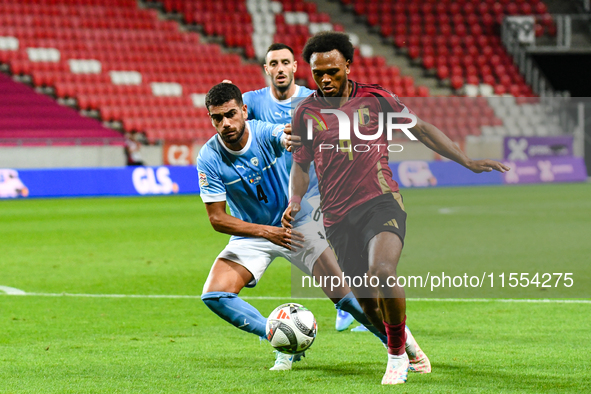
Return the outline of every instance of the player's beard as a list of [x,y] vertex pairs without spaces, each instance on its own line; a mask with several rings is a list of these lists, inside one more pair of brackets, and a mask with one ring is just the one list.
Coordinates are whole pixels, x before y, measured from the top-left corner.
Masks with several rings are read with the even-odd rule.
[[334,97],[343,97],[344,95],[345,90],[348,86],[348,80],[345,79],[339,88],[338,92],[337,93]]
[[290,87],[293,81],[293,75],[283,74],[286,78],[285,83],[284,85],[279,85],[276,83],[276,79],[273,80],[273,84],[276,89],[280,92],[283,93],[287,91]]
[[243,120],[242,123],[239,129],[237,129],[237,133],[233,136],[228,136],[221,133],[222,140],[227,143],[229,144],[233,144],[238,142],[241,141],[245,131],[245,123]]

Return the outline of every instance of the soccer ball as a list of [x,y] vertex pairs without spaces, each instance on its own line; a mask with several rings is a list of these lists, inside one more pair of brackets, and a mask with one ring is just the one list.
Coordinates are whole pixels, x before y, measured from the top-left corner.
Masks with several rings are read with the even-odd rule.
[[299,304],[293,303],[288,303],[279,306],[272,312],[267,320],[266,327],[266,337],[274,348],[282,353],[291,354],[296,354],[304,351],[311,346],[315,338],[317,331],[317,326],[314,316],[311,311]]

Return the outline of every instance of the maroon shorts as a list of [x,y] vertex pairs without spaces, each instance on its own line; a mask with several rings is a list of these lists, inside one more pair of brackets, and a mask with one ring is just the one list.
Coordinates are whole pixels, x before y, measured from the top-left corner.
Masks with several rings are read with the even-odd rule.
[[363,276],[368,270],[368,244],[373,237],[382,232],[389,232],[397,234],[404,244],[407,214],[404,210],[401,194],[394,192],[376,197],[351,210],[342,220],[326,229],[327,238],[337,257],[340,266],[345,275],[352,276]]

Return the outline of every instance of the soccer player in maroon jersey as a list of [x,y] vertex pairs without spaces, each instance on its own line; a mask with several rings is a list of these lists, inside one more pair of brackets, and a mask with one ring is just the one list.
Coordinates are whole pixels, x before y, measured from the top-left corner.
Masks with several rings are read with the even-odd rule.
[[[354,49],[346,33],[322,32],[310,38],[303,51],[303,59],[309,63],[318,90],[298,104],[292,118],[294,135],[301,137],[302,144],[293,155],[294,163],[291,170],[290,203],[283,216],[283,224],[287,228],[300,208],[299,202],[307,189],[309,163],[314,160],[319,183],[326,233],[345,275],[377,277],[381,284],[389,283],[388,278],[396,277],[396,269],[402,250],[405,233],[406,215],[397,183],[393,180],[388,161],[388,140],[376,120],[380,113],[396,113],[408,126],[409,138],[415,138],[437,153],[456,162],[477,173],[494,171],[506,172],[509,168],[494,160],[471,160],[444,134],[436,127],[418,118],[392,93],[378,85],[361,84],[349,79],[350,67],[353,60]],[[396,286],[351,286],[370,321],[387,334],[389,360],[382,384],[397,384],[406,382],[409,367],[409,358],[405,351],[405,340],[409,332],[405,332],[406,308],[404,288]],[[431,364],[419,362],[425,353],[417,349],[410,371],[429,372]],[[343,140],[340,128],[343,115],[355,113],[347,138]],[[377,136],[370,142],[367,136]]]

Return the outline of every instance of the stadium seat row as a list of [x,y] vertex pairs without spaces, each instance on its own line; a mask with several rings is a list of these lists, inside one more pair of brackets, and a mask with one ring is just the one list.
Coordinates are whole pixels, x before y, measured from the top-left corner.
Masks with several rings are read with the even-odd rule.
[[185,119],[195,119],[204,118],[207,125],[209,124],[209,117],[207,116],[207,112],[204,108],[184,107],[168,107],[156,106],[134,107],[103,106],[100,110],[101,119],[110,121],[131,118],[149,118],[153,117],[170,119],[174,118]]
[[[212,86],[231,76],[233,82],[239,85],[248,84],[253,75],[237,75],[233,72],[221,73],[206,73],[202,75],[191,73],[149,73],[145,72],[140,74],[141,81],[138,83],[164,82],[162,81],[178,82],[184,85],[205,85]],[[112,83],[113,78],[110,73],[92,74],[74,74],[67,72],[58,72],[32,71],[33,82],[38,86],[53,86],[57,83],[72,84],[82,84],[86,85],[93,84],[107,84]]]
[[500,42],[499,33],[499,24],[505,15],[529,15],[539,12],[538,23],[552,29],[553,22],[545,4],[541,0],[499,1],[442,1],[436,3],[428,0],[389,2],[379,3],[363,0],[341,0],[345,4],[351,5],[355,13],[364,16],[370,26],[379,26],[382,35],[390,39],[413,60],[420,61],[426,70],[436,70],[436,75],[442,80],[449,80],[451,87],[459,91],[465,84],[476,85],[483,83],[492,85],[496,94],[532,95],[531,89],[519,75],[518,70]]
[[[61,28],[47,29],[42,27],[8,26],[0,26],[0,32],[1,36],[11,36],[19,38],[32,39],[76,40],[136,42],[143,42],[150,43],[159,42],[163,43],[172,42],[200,42],[197,34],[184,34],[178,31],[178,25],[176,29],[168,28],[162,28],[158,30],[135,30],[99,28],[95,29],[85,28]],[[173,21],[162,21],[161,24],[173,26],[177,23]]]
[[[260,65],[243,65],[240,56],[222,53],[218,45],[201,43],[197,34],[180,32],[176,22],[159,21],[155,10],[140,10],[135,3],[110,1],[102,3],[81,1],[40,1],[23,5],[16,1],[0,0],[0,10],[8,11],[0,17],[0,37],[9,37],[0,44],[0,62],[9,63],[12,73],[32,75],[33,82],[39,86],[53,86],[58,97],[75,97],[81,109],[98,109],[105,119],[122,121],[125,130],[144,132],[150,126],[161,130],[199,130],[212,127],[203,108],[194,105],[203,105],[203,97],[196,99],[194,93],[205,93],[214,84],[228,77],[247,91],[265,85]],[[193,138],[206,138],[199,132],[181,134]],[[8,120],[0,121],[0,125],[13,124]],[[53,122],[56,127],[63,127],[62,122]],[[7,17],[11,13],[17,13],[17,18]],[[159,94],[171,94],[180,96],[159,96]]]
[[[0,4],[20,4],[44,6],[53,6],[57,5],[72,6],[95,6],[97,2],[94,0],[21,0],[18,2],[11,0],[0,0]],[[136,0],[101,0],[100,4],[105,7],[112,7],[125,8],[125,7],[134,8],[138,6]]]
[[77,144],[115,144],[120,145],[124,142],[121,134],[116,131],[105,128],[96,120],[81,116],[76,111],[58,104],[53,100],[37,93],[31,87],[12,81],[10,77],[0,74],[0,145],[18,145]]
[[53,5],[47,4],[40,5],[36,4],[13,3],[0,2],[0,13],[22,16],[38,15],[47,16],[92,16],[96,17],[131,18],[138,20],[145,19],[152,20],[157,14],[157,10],[141,10],[136,8],[107,6],[107,3],[96,4],[96,1],[91,5],[75,5],[57,4]]

